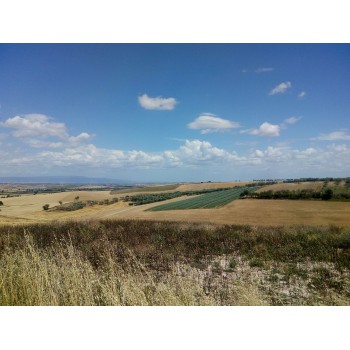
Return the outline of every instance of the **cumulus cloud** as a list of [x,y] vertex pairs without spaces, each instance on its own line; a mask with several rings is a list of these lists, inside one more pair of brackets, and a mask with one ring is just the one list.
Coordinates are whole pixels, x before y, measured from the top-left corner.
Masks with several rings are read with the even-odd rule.
[[28,114],[24,116],[17,116],[8,119],[4,122],[0,122],[0,126],[8,128],[14,129],[13,136],[20,138],[37,136],[42,137],[54,136],[62,139],[68,137],[68,134],[64,123],[57,123],[52,121],[48,116],[41,114]]
[[145,109],[150,110],[172,110],[174,109],[177,102],[175,98],[172,97],[168,98],[164,98],[160,96],[156,97],[153,98],[148,96],[147,94],[143,94],[143,95],[138,97],[139,104]]
[[[61,149],[48,149],[37,151],[33,148],[36,152],[28,153],[28,149],[14,149],[9,152],[0,150],[2,165],[2,173],[8,173],[12,171],[25,173],[31,170],[29,164],[36,164],[36,169],[39,167],[48,171],[63,171],[68,168],[73,169],[79,169],[86,173],[100,169],[106,172],[118,169],[155,169],[159,170],[175,168],[184,169],[189,168],[206,169],[212,167],[227,169],[231,168],[238,170],[247,167],[255,167],[257,172],[263,169],[271,169],[276,176],[276,171],[281,171],[286,176],[296,169],[303,169],[307,172],[312,170],[316,176],[320,174],[328,174],[329,169],[332,168],[332,174],[343,174],[350,171],[350,150],[348,146],[343,144],[333,144],[324,148],[309,147],[304,149],[293,149],[287,146],[268,146],[264,149],[257,149],[247,154],[239,154],[233,150],[229,150],[217,147],[209,142],[200,140],[186,140],[177,149],[154,152],[147,152],[140,150],[125,150],[100,148],[92,144],[83,145],[77,144]],[[276,168],[276,163],[280,165]]]
[[238,128],[240,127],[239,123],[221,118],[210,114],[205,114],[198,117],[192,122],[188,124],[188,128],[192,129],[201,130],[201,134],[205,134],[215,132],[222,131],[226,131],[231,129]]
[[[134,169],[153,169],[157,171],[175,168],[180,169],[196,169],[205,172],[209,168],[225,171],[229,174],[230,169],[237,171],[254,167],[254,173],[258,173],[264,169],[271,169],[271,174],[278,176],[289,176],[296,169],[301,169],[310,176],[334,176],[338,175],[343,176],[350,171],[350,148],[345,144],[337,144],[337,140],[349,140],[350,136],[344,130],[320,136],[335,142],[325,147],[307,147],[303,149],[295,149],[283,144],[268,145],[264,148],[257,149],[256,145],[250,147],[249,153],[239,153],[232,149],[223,149],[205,140],[182,140],[180,145],[174,149],[160,150],[156,152],[148,152],[141,150],[128,150],[101,148],[89,142],[93,136],[83,132],[76,136],[70,136],[64,127],[65,133],[57,133],[62,137],[46,137],[25,136],[25,140],[31,147],[24,146],[20,144],[11,143],[10,133],[2,135],[3,143],[0,148],[1,174],[27,174],[34,171],[33,165],[48,173],[63,172],[68,168],[77,172],[81,171],[87,174],[98,172],[107,173],[117,169],[128,172]],[[265,136],[279,136],[279,125],[275,125],[265,122],[257,129],[253,129],[242,132]],[[7,128],[12,125],[14,130],[19,131],[14,126],[23,125],[16,119],[11,118],[0,125]],[[33,118],[42,124],[46,122],[53,123],[52,120],[41,117]],[[35,130],[31,135],[37,135]],[[328,173],[331,168],[332,174]]]
[[73,136],[69,137],[69,141],[72,142],[78,142],[86,140],[88,140],[94,137],[96,135],[89,134],[85,132],[82,133],[76,136]]
[[241,131],[240,133],[251,134],[249,135],[268,136],[279,136],[280,132],[280,125],[276,125],[268,123],[269,122],[263,122],[265,123],[261,124],[259,128],[255,129],[250,129]]
[[62,142],[49,142],[41,140],[35,139],[26,139],[25,142],[34,148],[60,148],[64,147],[64,143]]
[[270,91],[269,95],[275,95],[281,93],[283,93],[288,89],[292,87],[291,82],[287,81],[285,82],[283,82],[278,85]]
[[350,139],[350,134],[348,134],[344,131],[336,131],[326,134],[321,134],[320,136],[313,138],[312,139],[312,140],[327,141],[348,140],[346,141],[349,141]]
[[268,67],[261,67],[259,68],[258,68],[254,71],[257,73],[261,73],[270,72],[274,70],[274,68]]
[[73,143],[78,143],[86,141],[94,137],[94,135],[83,132],[76,136],[70,136],[64,123],[58,123],[53,121],[52,118],[42,114],[29,114],[22,116],[16,116],[8,119],[3,122],[0,122],[0,127],[12,129],[11,135],[16,138],[21,140],[34,148],[58,148],[66,146]]

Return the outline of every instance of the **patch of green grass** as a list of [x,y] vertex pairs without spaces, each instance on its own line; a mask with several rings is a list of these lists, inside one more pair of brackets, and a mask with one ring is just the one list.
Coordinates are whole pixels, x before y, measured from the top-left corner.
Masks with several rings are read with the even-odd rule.
[[235,270],[235,269],[237,265],[237,264],[236,260],[232,258],[233,259],[230,259],[228,266],[230,270]]
[[254,257],[250,259],[249,263],[250,267],[255,267],[262,268],[264,267],[264,263],[263,260],[258,257]]

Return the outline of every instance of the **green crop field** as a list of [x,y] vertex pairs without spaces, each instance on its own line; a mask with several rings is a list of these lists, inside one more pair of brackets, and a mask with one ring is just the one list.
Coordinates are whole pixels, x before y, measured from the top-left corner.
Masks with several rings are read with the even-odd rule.
[[193,209],[201,209],[218,208],[223,206],[229,203],[234,200],[238,199],[243,191],[247,190],[249,193],[259,189],[260,185],[255,187],[251,187],[235,188],[223,190],[201,195],[194,198],[187,199],[161,205],[148,209],[150,211],[178,210]]

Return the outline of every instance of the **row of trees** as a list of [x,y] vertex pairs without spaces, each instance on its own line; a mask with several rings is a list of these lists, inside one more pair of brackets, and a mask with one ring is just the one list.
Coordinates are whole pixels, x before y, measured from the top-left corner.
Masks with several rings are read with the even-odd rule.
[[[267,191],[263,191],[259,193],[243,194],[242,192],[242,196],[247,196],[248,194],[250,198],[263,199],[289,199],[293,200],[304,199],[316,199],[329,200],[334,197],[333,189],[328,188],[322,191],[315,191],[310,189],[296,190],[291,191],[289,190],[272,191],[272,190]],[[345,193],[340,195],[342,195],[344,199],[350,199],[350,195]]]

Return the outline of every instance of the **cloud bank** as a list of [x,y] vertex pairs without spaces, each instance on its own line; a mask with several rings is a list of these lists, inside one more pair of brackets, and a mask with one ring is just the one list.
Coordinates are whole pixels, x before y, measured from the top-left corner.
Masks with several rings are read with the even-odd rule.
[[[98,147],[91,142],[93,135],[83,132],[76,136],[70,136],[68,130],[64,123],[58,123],[44,115],[27,115],[10,118],[0,123],[0,127],[10,132],[0,134],[1,138],[0,158],[1,164],[0,175],[27,174],[32,174],[39,170],[44,173],[51,173],[84,172],[85,174],[98,173],[102,175],[115,173],[118,169],[127,172],[133,172],[138,169],[147,171],[152,169],[157,175],[161,171],[169,171],[172,175],[175,169],[182,169],[187,174],[196,168],[201,174],[210,171],[218,171],[226,177],[233,176],[243,169],[249,169],[248,174],[259,174],[264,171],[269,171],[274,176],[289,177],[294,172],[302,170],[303,174],[321,176],[321,174],[334,176],[338,174],[342,176],[350,171],[350,147],[346,144],[335,144],[337,140],[350,141],[350,135],[343,131],[338,131],[320,135],[316,140],[329,141],[334,141],[329,145],[321,147],[315,145],[299,149],[285,146],[268,145],[264,147],[252,146],[245,152],[238,152],[234,149],[224,149],[204,140],[181,140],[181,145],[174,149],[161,150],[157,152],[148,152],[141,150],[124,150]],[[193,122],[195,127],[204,132],[216,130],[227,130],[238,127],[237,123],[210,115],[202,115]],[[248,134],[262,136],[278,136],[280,132],[280,125],[276,125],[265,122],[259,128],[240,131]],[[301,117],[290,117],[283,122],[291,125],[297,122]],[[18,140],[25,142],[25,146],[20,142]],[[145,173],[139,173],[141,178]]]
[[321,134],[320,136],[313,138],[312,139],[312,140],[327,141],[333,141],[344,140],[349,141],[350,139],[350,134],[348,134],[344,131],[336,131],[326,134]]

